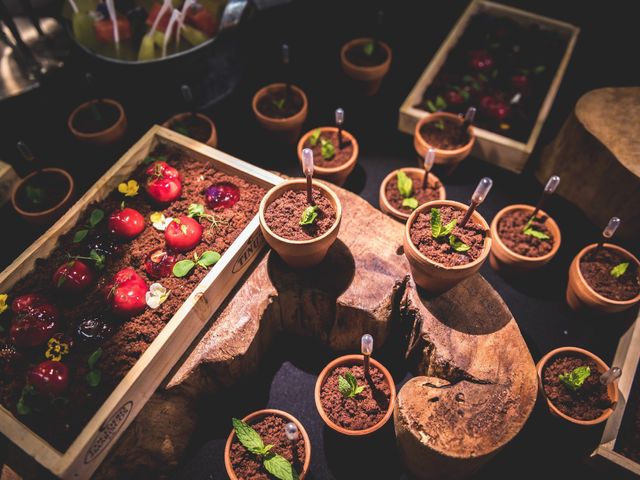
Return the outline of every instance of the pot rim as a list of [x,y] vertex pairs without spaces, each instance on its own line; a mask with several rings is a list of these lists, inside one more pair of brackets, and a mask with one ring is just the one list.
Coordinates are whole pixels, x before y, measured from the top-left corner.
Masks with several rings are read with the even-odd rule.
[[372,426],[362,430],[350,430],[344,427],[339,426],[329,419],[322,407],[320,398],[322,387],[330,372],[342,365],[362,362],[363,354],[347,354],[339,357],[333,360],[326,365],[318,376],[315,386],[314,393],[315,402],[318,412],[322,419],[329,427],[338,432],[346,435],[355,436],[363,436],[375,432],[387,423],[391,416],[395,407],[396,393],[396,387],[393,378],[388,370],[378,361],[370,356],[370,364],[380,370],[383,374],[389,385],[390,393],[388,409],[384,416],[379,422]]
[[252,101],[252,108],[255,115],[261,120],[265,122],[270,122],[278,124],[283,124],[297,119],[305,115],[308,107],[308,101],[306,95],[302,89],[296,85],[291,84],[291,89],[300,95],[302,99],[302,105],[301,109],[289,117],[279,118],[270,117],[264,114],[257,108],[258,102],[264,95],[271,90],[279,88],[286,88],[286,83],[282,82],[277,82],[266,85],[258,90],[254,95]]
[[[640,301],[640,292],[634,297],[628,300],[615,300],[604,296],[595,291],[589,284],[583,276],[580,267],[580,260],[587,252],[593,249],[597,246],[597,242],[586,246],[576,255],[575,259],[577,263],[577,273],[580,280],[587,288],[589,292],[595,296],[599,301],[607,303],[611,305],[624,306],[630,306]],[[603,247],[612,249],[622,253],[636,263],[638,269],[640,269],[640,261],[630,252],[624,248],[614,244],[604,242]]]
[[557,238],[555,238],[551,249],[547,254],[536,257],[529,257],[516,253],[505,245],[501,239],[497,229],[499,221],[506,213],[516,210],[534,211],[536,207],[526,204],[513,204],[502,208],[494,217],[491,223],[492,239],[511,254],[519,261],[526,262],[534,262],[536,263],[545,261],[551,258],[556,254],[560,247],[561,241],[561,232],[559,227],[553,218],[545,211],[540,208],[539,213],[544,215],[548,218],[545,223],[548,222],[555,227],[557,234]]
[[[389,182],[400,170],[420,174],[424,174],[426,170],[415,167],[401,167],[390,172],[383,180],[380,187],[380,197],[385,203],[385,207],[392,211],[394,215],[400,216],[406,220],[410,217],[411,214],[397,209],[391,204],[386,196],[386,187]],[[430,183],[432,179],[440,183],[440,188],[438,189],[442,198],[440,200],[446,200],[446,190],[442,181],[435,175],[429,171]]]
[[323,194],[331,199],[335,205],[336,214],[336,218],[332,226],[323,234],[317,237],[307,240],[292,240],[275,234],[266,221],[264,214],[267,207],[267,201],[274,197],[275,200],[275,195],[281,191],[285,191],[289,189],[293,186],[301,186],[306,187],[306,179],[291,179],[274,186],[265,194],[260,203],[259,210],[259,219],[261,224],[268,234],[280,241],[294,245],[309,245],[320,241],[330,236],[338,228],[341,221],[342,213],[342,206],[338,197],[331,189],[318,180],[314,179],[312,185],[322,190]]
[[413,224],[419,213],[428,208],[439,206],[450,206],[455,207],[461,210],[469,207],[463,203],[451,200],[435,200],[420,205],[410,216],[405,226],[405,237],[409,246],[415,255],[432,265],[448,270],[464,270],[475,266],[484,262],[491,249],[492,242],[491,233],[489,226],[485,219],[478,211],[474,211],[471,218],[475,220],[486,228],[485,240],[482,253],[478,258],[466,264],[462,265],[446,266],[433,260],[421,253],[410,237],[410,231]]
[[609,397],[613,405],[607,409],[597,418],[590,420],[579,420],[568,415],[559,410],[548,398],[544,390],[543,380],[542,382],[544,368],[551,359],[561,354],[565,354],[576,353],[592,359],[600,368],[600,373],[608,371],[609,367],[604,361],[594,354],[587,350],[577,347],[568,346],[557,348],[549,352],[540,359],[536,365],[540,392],[544,397],[550,410],[555,414],[562,418],[575,424],[587,426],[598,424],[606,420],[614,411],[619,398],[617,382],[614,382],[612,388],[608,388]]
[[163,122],[162,126],[171,130],[171,126],[174,122],[179,121],[188,116],[193,115],[202,120],[206,122],[210,127],[211,131],[206,143],[211,142],[212,138],[216,136],[216,128],[213,120],[206,115],[202,113],[198,112],[182,112],[173,115],[164,122]]
[[[353,146],[353,151],[351,157],[344,163],[335,167],[326,167],[316,166],[314,161],[314,170],[321,174],[327,174],[336,173],[350,168],[357,160],[359,153],[359,145],[355,137],[349,132],[343,129],[343,133],[351,142]],[[297,149],[299,161],[302,162],[302,151],[304,147],[304,144],[309,137],[313,134],[313,132],[319,129],[322,131],[334,132],[339,131],[337,127],[326,126],[324,127],[318,127],[310,130],[302,136],[298,142]]]
[[[436,112],[434,113],[428,113],[417,122],[414,131],[414,137],[423,148],[427,149],[433,146],[425,141],[420,132],[423,125],[436,121],[442,118],[442,117],[454,120],[461,124],[464,120],[458,115],[448,112]],[[456,149],[443,149],[434,147],[437,155],[449,157],[458,155],[472,148],[475,142],[476,137],[473,125],[469,125],[469,135],[470,139],[468,143],[463,146]]]
[[[297,418],[285,411],[277,409],[272,409],[268,408],[255,411],[242,418],[245,423],[248,423],[256,418],[271,415],[280,416],[296,424],[303,438],[305,446],[305,458],[303,466],[303,471],[299,473],[301,478],[307,474],[309,467],[311,456],[311,443],[308,435],[302,423]],[[235,432],[232,428],[225,445],[224,454],[225,466],[227,473],[232,480],[238,480],[231,464],[230,455],[230,451]]]
[[[74,181],[72,176],[64,169],[56,167],[47,167],[33,172],[32,172],[18,182],[14,188],[11,195],[11,202],[13,207],[21,216],[33,218],[49,215],[66,203],[71,196],[74,188]],[[59,174],[67,180],[68,186],[67,192],[60,202],[46,210],[35,212],[28,212],[19,207],[16,197],[17,193],[21,186],[41,172],[54,172]]]
[[[125,117],[124,109],[121,103],[115,100],[108,98],[102,99],[95,99],[84,102],[73,110],[68,119],[68,127],[74,136],[84,139],[89,140],[95,139],[108,134],[117,129],[123,121]],[[98,102],[102,102],[107,103],[115,107],[118,111],[118,118],[112,125],[105,129],[97,132],[89,133],[85,133],[78,130],[73,126],[73,121],[79,112]]]
[[381,40],[377,39],[377,43],[387,52],[387,58],[382,63],[371,66],[360,66],[355,64],[348,60],[346,54],[349,49],[357,45],[376,40],[372,37],[357,37],[347,42],[341,47],[340,54],[341,61],[353,69],[359,69],[363,71],[372,72],[382,67],[386,68],[391,63],[392,55],[392,51],[388,44]]

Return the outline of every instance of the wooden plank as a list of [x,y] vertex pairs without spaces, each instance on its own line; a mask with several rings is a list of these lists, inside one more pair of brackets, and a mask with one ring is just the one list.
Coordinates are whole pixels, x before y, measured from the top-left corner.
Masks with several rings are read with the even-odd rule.
[[[0,406],[0,431],[32,457],[55,474],[64,478],[85,478],[91,475],[173,366],[251,264],[264,245],[256,215],[240,234],[215,266],[211,269],[136,363],[110,395],[67,450],[62,454],[25,426],[8,411]],[[36,259],[48,256],[56,246],[59,237],[74,227],[83,211],[92,203],[103,200],[136,169],[158,142],[169,143],[189,151],[194,156],[208,160],[216,169],[239,176],[266,188],[282,182],[281,178],[222,152],[159,126],[154,126],[55,224],[8,267],[0,276],[0,290],[6,291],[33,269]]]

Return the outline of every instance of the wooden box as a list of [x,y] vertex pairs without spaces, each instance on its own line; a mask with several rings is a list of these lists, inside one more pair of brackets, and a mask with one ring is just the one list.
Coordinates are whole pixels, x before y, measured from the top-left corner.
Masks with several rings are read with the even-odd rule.
[[640,358],[640,314],[637,319],[620,339],[612,366],[618,366],[623,370],[618,382],[620,400],[616,409],[607,421],[599,446],[592,454],[595,460],[600,462],[615,470],[619,476],[624,472],[629,475],[633,474],[640,477],[640,464],[628,458],[614,450],[633,384]]
[[478,13],[486,12],[494,16],[507,17],[521,24],[536,24],[556,31],[567,38],[566,49],[539,112],[527,142],[523,143],[490,131],[475,127],[476,140],[472,154],[498,166],[517,173],[521,172],[534,148],[559,87],[571,56],[580,29],[570,24],[485,0],[473,0],[453,28],[401,106],[399,114],[399,131],[413,135],[417,122],[430,113],[415,107],[421,100],[425,91],[443,66],[451,49],[455,46],[465,30],[471,18]]
[[[135,417],[202,328],[215,312],[265,244],[256,215],[198,285],[161,332],[118,385],[65,452],[58,451],[23,424],[6,409],[0,406],[0,431],[33,458],[56,475],[68,479],[89,478],[119,437]],[[215,168],[244,178],[267,189],[283,181],[280,177],[242,161],[220,151],[159,126],[154,126],[110,169],[98,181],[75,205],[44,234],[15,260],[0,276],[0,291],[8,291],[15,283],[32,269],[37,258],[46,257],[56,246],[59,237],[75,226],[83,210],[94,202],[103,200],[136,169],[158,142],[168,143],[189,152],[192,156],[208,159]]]

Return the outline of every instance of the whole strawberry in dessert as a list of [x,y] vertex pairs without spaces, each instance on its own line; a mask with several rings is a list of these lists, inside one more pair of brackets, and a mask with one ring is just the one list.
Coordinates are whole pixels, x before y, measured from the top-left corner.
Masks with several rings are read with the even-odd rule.
[[165,240],[168,248],[175,251],[182,252],[186,252],[192,250],[200,243],[203,231],[201,226],[197,220],[187,216],[183,216],[172,221],[165,230]]
[[509,105],[505,102],[495,97],[494,97],[488,95],[483,97],[480,102],[480,106],[483,112],[489,117],[497,121],[502,121],[506,119],[510,115],[511,109]]
[[53,276],[53,284],[59,289],[67,293],[80,293],[84,291],[92,285],[94,280],[94,272],[83,262],[77,259],[66,262],[57,269]]
[[114,275],[112,283],[107,288],[106,293],[107,299],[110,303],[114,313],[124,316],[132,316],[144,310],[146,306],[146,301],[145,297],[148,287],[145,281],[133,268],[128,267],[121,270]]
[[29,371],[27,378],[27,382],[34,387],[39,392],[45,394],[59,395],[67,389],[69,382],[69,371],[66,365],[59,361],[54,361],[48,360],[42,362]]
[[177,261],[177,256],[162,250],[156,250],[150,254],[145,261],[145,270],[150,277],[154,279],[158,279],[166,277],[170,275],[174,266]]
[[127,207],[115,211],[109,216],[108,223],[108,228],[111,234],[112,234],[119,238],[127,240],[133,239],[143,231],[145,227],[145,222],[144,218],[137,210]]
[[445,101],[450,105],[458,106],[463,104],[465,100],[464,99],[464,98],[458,91],[454,90],[450,90],[445,93]]
[[162,204],[170,202],[176,199],[180,196],[182,189],[182,185],[179,171],[164,162],[160,161],[156,161],[149,166],[146,171],[147,177],[146,189],[149,196],[157,202]]
[[493,57],[485,50],[474,50],[469,53],[469,66],[475,70],[480,71],[485,71],[490,69],[493,67],[494,63]]
[[20,310],[13,319],[10,329],[10,336],[13,343],[20,348],[30,348],[42,345],[58,331],[59,315],[57,308],[53,305],[48,303],[39,303],[36,305],[29,305]]

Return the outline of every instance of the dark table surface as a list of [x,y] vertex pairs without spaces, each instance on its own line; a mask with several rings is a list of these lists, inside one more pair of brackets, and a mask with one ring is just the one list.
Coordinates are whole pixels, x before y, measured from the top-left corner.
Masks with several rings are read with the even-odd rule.
[[[361,150],[357,167],[346,186],[377,207],[378,187],[390,170],[415,163],[411,137],[397,132],[398,108],[468,2],[399,1],[382,3],[386,15],[382,36],[394,49],[393,65],[377,97],[363,99],[350,94],[340,70],[338,51],[344,41],[372,31],[377,5],[365,1],[311,3],[302,0],[256,15],[226,41],[227,66],[239,80],[236,90],[207,111],[218,126],[221,149],[260,166],[299,175],[294,147],[276,146],[256,128],[249,102],[257,87],[283,78],[277,64],[280,43],[289,42],[292,56],[292,79],[305,90],[310,100],[308,128],[331,123],[335,107],[346,109],[346,128],[358,138]],[[317,375],[332,354],[306,340],[280,337],[259,372],[228,391],[197,406],[203,414],[199,430],[175,476],[181,478],[224,479],[223,449],[232,416],[241,417],[259,408],[280,408],[295,415],[309,432],[313,450],[310,478],[317,479],[409,479],[398,458],[391,423],[370,439],[342,439],[324,426],[313,403],[313,389]],[[534,153],[524,173],[519,176],[496,168],[475,158],[469,158],[445,182],[449,199],[467,201],[481,176],[491,176],[494,188],[479,210],[489,220],[506,204],[535,202],[541,189],[532,174],[542,150],[554,137],[579,96],[593,88],[638,84],[639,76],[631,46],[639,44],[639,32],[626,2],[562,2],[546,0],[537,2],[509,1],[514,5],[578,25],[582,30],[569,67]],[[0,105],[3,132],[0,141],[0,156],[22,170],[12,145],[25,138],[44,162],[66,166],[74,175],[81,194],[153,123],[159,123],[181,108],[177,86],[184,81],[207,87],[217,79],[190,72],[171,72],[144,87],[119,77],[101,78],[105,95],[121,99],[128,112],[130,127],[127,140],[119,147],[98,149],[78,146],[66,130],[66,118],[75,105],[87,96],[80,79],[86,65],[77,57],[70,59],[68,69],[38,92]],[[573,313],[564,302],[568,264],[582,246],[597,239],[601,226],[591,225],[577,208],[559,198],[552,198],[546,207],[562,228],[562,245],[555,259],[541,272],[532,273],[517,281],[501,277],[486,264],[480,271],[509,305],[535,361],[552,348],[568,345],[582,346],[611,362],[619,338],[637,315],[637,309],[614,316],[591,316]],[[577,430],[550,417],[540,401],[522,432],[479,473],[476,478],[596,477],[598,473],[587,460],[602,434],[602,427]],[[26,227],[7,205],[0,212],[12,234],[3,236],[0,266],[4,268],[43,231]],[[390,366],[399,387],[412,375],[407,366],[398,360],[398,343],[392,341],[377,355]],[[638,241],[625,245],[638,254]]]

